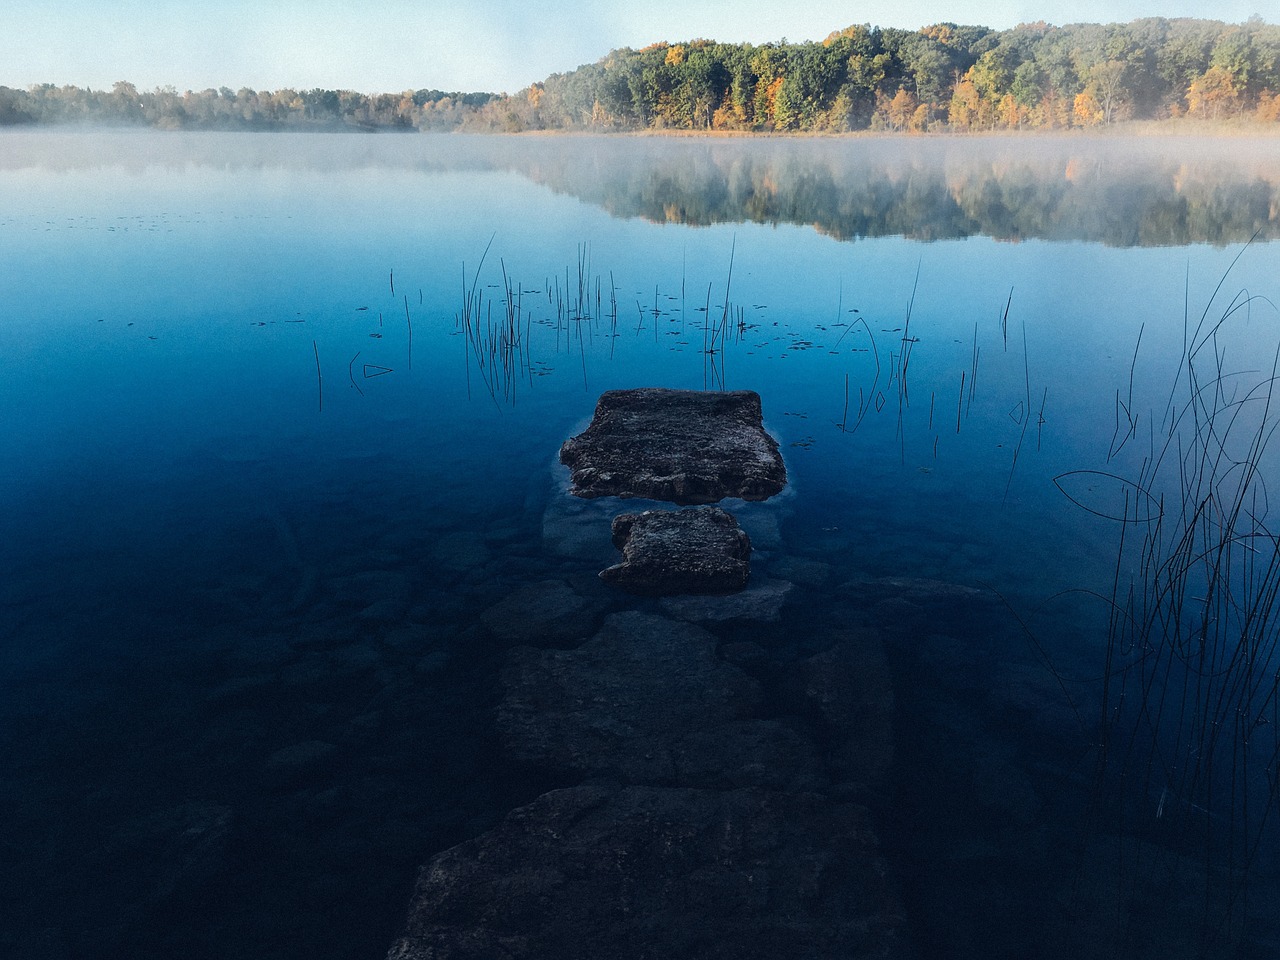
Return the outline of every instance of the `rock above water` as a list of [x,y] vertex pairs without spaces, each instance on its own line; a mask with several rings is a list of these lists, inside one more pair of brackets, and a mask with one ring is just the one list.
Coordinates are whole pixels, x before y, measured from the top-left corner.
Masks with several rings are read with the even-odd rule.
[[774,960],[791,957],[871,960],[904,956],[901,906],[893,895],[865,809],[805,792],[729,791],[594,784],[551,792],[512,812],[495,830],[437,855],[420,873],[405,933],[392,947],[387,960],[491,960],[500,956],[530,960],[636,960],[660,957],[688,960]]
[[723,594],[738,591],[745,587],[750,575],[750,541],[732,515],[717,507],[703,507],[688,510],[630,513],[617,516],[612,523],[613,544],[623,552],[623,561],[600,572],[600,578],[632,593],[650,596],[667,596],[681,594]]
[[788,480],[776,441],[763,429],[761,399],[755,391],[705,392],[650,388],[603,392],[587,430],[563,443],[559,460],[571,469],[571,491],[579,497],[640,497],[686,505],[714,503],[730,497],[759,501],[780,493]]

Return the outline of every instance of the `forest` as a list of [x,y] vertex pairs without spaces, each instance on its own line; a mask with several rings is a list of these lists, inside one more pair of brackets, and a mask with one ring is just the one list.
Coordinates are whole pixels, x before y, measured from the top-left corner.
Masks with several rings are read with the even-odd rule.
[[725,44],[703,39],[614,50],[595,63],[549,77],[513,94],[467,93],[424,89],[371,95],[345,90],[187,90],[163,87],[146,92],[123,80],[107,91],[43,83],[22,90],[0,86],[0,125],[94,123],[174,129],[263,130],[458,130],[479,132],[656,130],[837,133],[864,130],[911,132],[1091,128],[1127,121],[1186,117],[1223,122],[1280,123],[1280,27],[1255,17],[1239,25],[1204,19],[1146,18],[1123,24],[1023,24],[1007,31],[942,22],[913,31],[854,24],[817,43]]

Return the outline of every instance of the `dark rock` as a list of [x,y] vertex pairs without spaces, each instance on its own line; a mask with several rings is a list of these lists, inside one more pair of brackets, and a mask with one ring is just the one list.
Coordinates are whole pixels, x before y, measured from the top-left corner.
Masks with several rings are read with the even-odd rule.
[[529,960],[636,960],[659,957],[704,960],[893,958],[904,956],[902,909],[891,889],[865,809],[807,793],[612,786],[604,783],[554,791],[515,811],[489,833],[439,854],[421,870],[404,935],[392,946],[387,960],[490,960],[501,957]]
[[235,668],[251,671],[274,668],[292,659],[297,655],[289,638],[277,636],[251,638],[233,649],[230,654],[229,661]]
[[449,665],[449,655],[443,651],[434,651],[419,658],[415,664],[415,671],[424,676],[428,676],[442,672]]
[[752,622],[778,622],[781,617],[781,611],[793,586],[788,582],[757,577],[749,587],[735,594],[724,596],[666,596],[660,601],[663,611],[679,619],[703,623]]
[[831,565],[817,560],[792,556],[786,556],[771,563],[770,572],[779,578],[809,587],[821,587],[829,580],[832,570]]
[[854,580],[839,586],[838,594],[874,598],[897,598],[919,603],[936,603],[953,604],[961,602],[988,603],[998,602],[998,596],[989,589],[926,578],[896,577],[884,577],[873,579]]
[[[691,754],[718,749],[713,742],[684,741],[749,715],[759,702],[758,685],[745,674],[717,657],[715,637],[697,627],[634,611],[609,616],[597,636],[573,651],[513,648],[501,678],[506,692],[497,720],[509,751],[519,760],[559,770],[636,782],[669,783],[674,782],[680,756],[685,767],[698,766]],[[720,738],[731,740],[742,732],[726,727]]]
[[404,623],[387,630],[381,637],[383,643],[394,648],[405,651],[411,651],[420,650],[430,646],[433,636],[432,632],[426,625],[414,623]]
[[752,719],[733,721],[701,730],[693,730],[671,744],[671,753],[675,767],[675,782],[682,785],[727,788],[746,787],[798,791],[821,791],[830,785],[811,741],[780,721]]
[[776,502],[768,505],[744,504],[735,508],[734,514],[740,525],[750,536],[754,550],[780,550],[783,545],[781,533],[782,505]]
[[745,668],[757,666],[764,663],[768,658],[768,652],[760,644],[750,641],[734,641],[723,645],[720,651],[721,656],[729,662]]
[[894,755],[893,731],[895,700],[892,678],[882,640],[874,630],[847,630],[833,635],[834,646],[799,663],[792,669],[790,687],[801,708],[818,714],[825,728],[832,774],[846,790],[876,792],[883,789]]
[[833,593],[835,597],[855,603],[884,631],[886,638],[913,642],[928,634],[940,615],[952,620],[989,609],[999,602],[999,597],[993,590],[933,579],[912,577],[884,577],[875,579],[854,580],[843,584]]
[[612,523],[613,544],[623,552],[623,561],[600,572],[600,578],[632,593],[651,596],[665,596],[683,594],[724,594],[741,590],[749,580],[751,547],[749,538],[740,528],[732,515],[717,507],[702,507],[694,509],[673,511],[658,510],[617,516]]
[[357,614],[357,619],[369,623],[380,624],[385,623],[390,624],[399,623],[404,619],[410,604],[405,600],[388,597],[374,602],[368,605]]
[[408,600],[413,596],[414,590],[412,581],[406,574],[398,570],[376,570],[357,573],[346,576],[330,578],[323,582],[324,596],[343,604],[359,604],[362,609],[375,601],[386,599]]
[[260,698],[269,695],[276,683],[269,674],[255,676],[234,678],[215,687],[205,698],[208,703],[222,706],[253,703]]
[[685,505],[713,503],[728,497],[762,501],[780,492],[786,484],[786,471],[775,440],[763,429],[760,396],[751,390],[717,393],[651,388],[603,392],[587,430],[563,443],[559,460],[571,469],[571,492],[580,497],[642,497]]
[[483,536],[476,531],[457,531],[440,536],[431,552],[434,560],[447,570],[458,572],[477,569],[491,560],[493,555]]
[[481,621],[500,638],[510,642],[533,643],[556,643],[588,637],[595,627],[605,606],[603,601],[585,599],[562,581],[550,580],[522,586],[481,614]]
[[134,865],[127,884],[138,886],[141,894],[151,901],[160,901],[176,894],[187,893],[214,878],[227,867],[227,854],[234,820],[230,808],[208,801],[190,801],[128,823],[112,840],[104,852],[110,860]]
[[612,519],[618,511],[616,505],[606,500],[585,500],[565,495],[568,489],[566,481],[552,484],[546,504],[541,516],[542,548],[545,554],[597,563],[611,558],[612,550],[607,534]]
[[335,674],[349,677],[375,669],[381,664],[382,658],[380,653],[377,649],[367,645],[358,644],[337,649],[328,655],[328,660]]
[[331,743],[315,740],[307,740],[276,750],[267,758],[266,765],[268,770],[278,775],[288,776],[295,775],[322,765],[329,760],[336,751],[336,747]]

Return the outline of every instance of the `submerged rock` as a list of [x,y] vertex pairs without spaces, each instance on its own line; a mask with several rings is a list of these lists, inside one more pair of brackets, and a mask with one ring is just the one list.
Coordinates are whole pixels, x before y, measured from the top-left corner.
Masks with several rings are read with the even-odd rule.
[[788,482],[776,441],[763,429],[761,400],[753,390],[716,393],[655,388],[607,391],[601,395],[589,428],[562,444],[560,461],[571,469],[571,492],[580,497],[640,497],[685,505],[713,503],[728,497],[762,501],[779,493]]
[[[685,740],[749,716],[759,704],[759,686],[740,670],[717,657],[715,637],[700,628],[648,614],[632,611],[609,616],[596,637],[574,650],[541,650],[523,647],[510,651],[502,679],[506,694],[498,714],[498,725],[510,753],[522,762],[590,776],[605,776],[635,782],[666,783],[674,781],[678,767],[701,764],[690,753],[716,749],[714,742]],[[746,732],[737,727],[723,729],[724,740],[736,739]]]
[[749,587],[735,594],[724,596],[665,596],[660,602],[663,611],[681,620],[703,623],[754,622],[778,622],[781,618],[781,611],[792,589],[792,583],[759,577]]
[[231,808],[209,801],[190,801],[171,808],[163,809],[124,824],[105,847],[89,854],[91,860],[98,857],[113,865],[128,864],[127,876],[118,883],[139,899],[152,904],[176,895],[189,895],[213,880],[227,869],[233,826],[233,814]]
[[605,605],[602,601],[584,599],[563,581],[548,580],[521,587],[483,613],[480,620],[503,641],[525,643],[555,643],[584,638],[592,632]]
[[391,948],[387,960],[485,960],[514,956],[525,960],[583,960],[669,957],[690,960],[775,960],[780,957],[889,958],[904,956],[902,909],[892,891],[865,809],[808,793],[649,787],[594,784],[549,792],[513,812],[492,831],[437,855],[421,870],[404,935]]
[[702,507],[690,510],[658,511],[619,515],[612,523],[613,544],[624,553],[622,562],[601,571],[600,578],[633,593],[651,596],[665,596],[681,594],[725,594],[744,589],[749,578],[751,543],[733,516],[718,507]]
[[830,771],[844,795],[873,796],[883,791],[894,756],[895,695],[887,657],[880,635],[872,629],[848,629],[831,633],[832,647],[793,666],[784,680],[784,689],[803,707],[818,714],[823,724]]
[[593,562],[607,562],[613,551],[604,535],[615,512],[599,501],[585,501],[556,495],[551,500],[542,518],[542,544],[545,553],[551,556]]

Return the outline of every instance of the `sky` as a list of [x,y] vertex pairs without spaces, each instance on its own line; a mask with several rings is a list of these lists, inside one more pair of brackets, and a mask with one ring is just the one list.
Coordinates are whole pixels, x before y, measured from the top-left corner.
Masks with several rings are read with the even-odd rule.
[[221,0],[5,0],[0,23],[0,85],[22,88],[38,82],[105,88],[123,79],[144,90],[171,85],[180,91],[219,87],[348,89],[370,93],[426,88],[513,93],[538,80],[596,61],[612,49],[699,38],[733,42],[820,40],[833,31],[855,23],[911,29],[944,20],[1006,29],[1022,22],[1123,22],[1142,17],[1206,17],[1239,23],[1256,13],[1271,23],[1280,22],[1280,0],[868,0],[852,3],[833,0],[599,0]]

